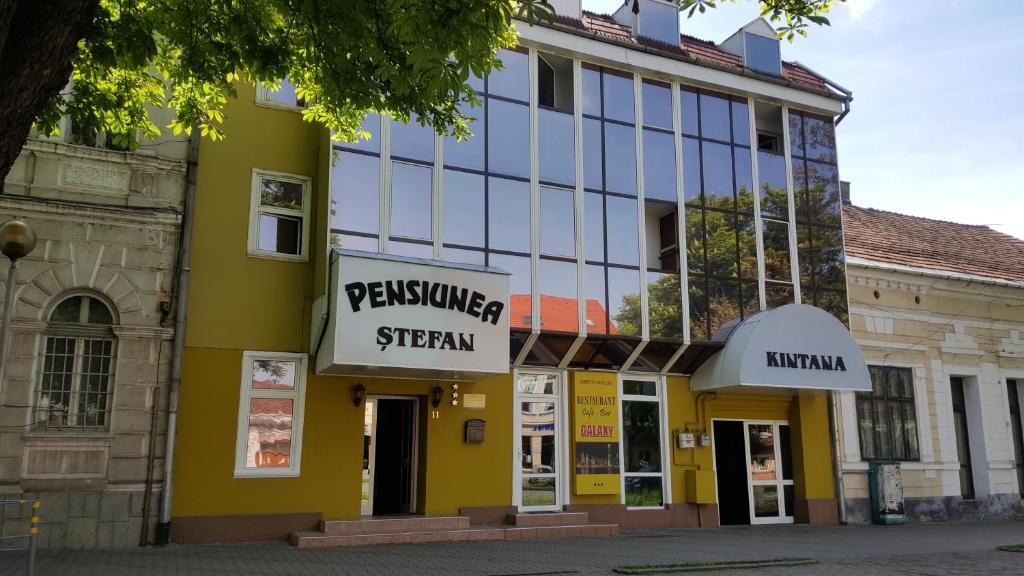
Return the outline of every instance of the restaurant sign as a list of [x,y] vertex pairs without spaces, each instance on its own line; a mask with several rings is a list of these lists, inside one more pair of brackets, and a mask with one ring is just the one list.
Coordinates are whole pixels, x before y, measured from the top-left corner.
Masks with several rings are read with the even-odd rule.
[[332,259],[330,304],[327,333],[317,356],[317,372],[329,374],[373,374],[383,376],[453,378],[476,378],[489,373],[507,373],[509,338],[507,301],[509,278],[505,272],[489,268],[337,249]]
[[590,494],[619,494],[619,426],[617,381],[616,374],[577,372],[573,376],[574,435],[575,453],[575,493],[583,495]]

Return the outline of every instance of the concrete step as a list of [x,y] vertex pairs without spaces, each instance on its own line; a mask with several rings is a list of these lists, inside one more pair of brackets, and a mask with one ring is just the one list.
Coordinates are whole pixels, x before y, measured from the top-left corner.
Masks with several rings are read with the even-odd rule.
[[531,513],[509,514],[506,517],[506,522],[511,525],[522,527],[584,525],[589,523],[589,515],[585,512],[552,512],[550,513]]
[[618,526],[614,524],[582,524],[576,525],[542,526],[482,526],[464,529],[425,530],[355,534],[329,534],[322,532],[296,532],[291,535],[291,543],[300,548],[321,548],[383,544],[393,544],[462,541],[507,540],[606,537],[618,535]]
[[471,526],[469,517],[463,516],[406,516],[391,518],[371,518],[356,520],[329,520],[321,523],[321,531],[328,535],[359,535],[388,533],[467,529]]

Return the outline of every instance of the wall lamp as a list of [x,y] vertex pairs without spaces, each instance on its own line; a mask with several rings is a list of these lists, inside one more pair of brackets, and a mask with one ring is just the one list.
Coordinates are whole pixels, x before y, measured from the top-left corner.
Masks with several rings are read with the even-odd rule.
[[364,402],[366,389],[364,385],[359,383],[352,388],[352,397],[353,403],[355,407],[358,407]]
[[437,408],[441,403],[443,399],[444,393],[444,389],[440,385],[436,385],[431,392],[431,401],[433,408]]

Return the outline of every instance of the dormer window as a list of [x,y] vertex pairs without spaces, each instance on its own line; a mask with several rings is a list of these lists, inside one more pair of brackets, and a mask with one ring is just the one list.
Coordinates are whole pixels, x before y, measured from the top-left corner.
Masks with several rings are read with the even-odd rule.
[[781,76],[781,62],[780,47],[778,39],[772,38],[749,32],[744,32],[744,63],[747,68],[756,72],[777,76]]

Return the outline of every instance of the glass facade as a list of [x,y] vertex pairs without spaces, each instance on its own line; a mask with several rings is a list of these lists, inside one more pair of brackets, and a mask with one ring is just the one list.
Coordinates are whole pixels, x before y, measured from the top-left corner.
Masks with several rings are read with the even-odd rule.
[[[370,115],[364,125],[372,140],[334,145],[331,180],[331,245],[496,267],[511,272],[510,323],[514,333],[539,329],[541,336],[522,358],[527,365],[559,365],[577,337],[587,336],[568,363],[568,367],[621,369],[641,342],[646,346],[630,363],[632,370],[664,372],[682,343],[710,341],[725,322],[800,299],[847,320],[840,200],[832,120],[760,102],[524,49],[501,51],[504,68],[476,82],[483,106],[462,108],[471,118],[472,137],[464,141],[438,136],[412,118],[406,123]],[[513,334],[512,361],[519,357],[528,339]]]

